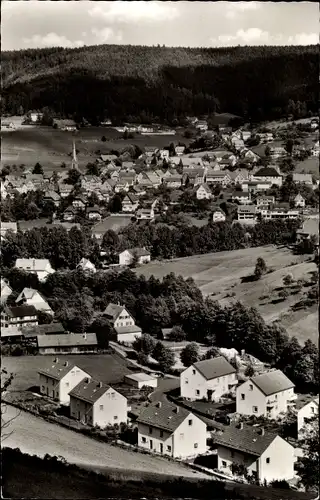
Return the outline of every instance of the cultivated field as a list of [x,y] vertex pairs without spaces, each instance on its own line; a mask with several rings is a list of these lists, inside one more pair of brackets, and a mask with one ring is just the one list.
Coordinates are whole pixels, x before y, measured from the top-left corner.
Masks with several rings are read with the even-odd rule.
[[[124,375],[131,373],[124,360],[116,355],[103,354],[89,355],[64,355],[63,359],[76,364],[81,368],[89,373],[93,378],[106,383],[114,383],[123,381]],[[17,391],[22,391],[39,384],[37,370],[44,368],[57,356],[46,356],[39,355],[33,356],[10,357],[2,356],[2,367],[7,369],[8,372],[16,374],[15,375],[12,385],[12,390]]]
[[[153,275],[158,278],[162,278],[171,272],[184,277],[192,277],[205,296],[212,296],[222,304],[227,304],[240,299],[246,306],[255,306],[267,322],[285,318],[285,325],[289,334],[295,335],[302,341],[308,338],[316,340],[318,333],[316,311],[308,310],[304,311],[290,312],[290,306],[299,301],[301,294],[291,295],[284,301],[274,303],[270,302],[278,297],[278,288],[283,286],[283,277],[290,273],[295,280],[307,278],[310,272],[317,270],[313,262],[306,262],[306,256],[294,256],[287,248],[277,248],[273,246],[266,246],[232,251],[207,254],[160,262],[155,261],[140,268],[138,272],[144,274],[147,278]],[[273,272],[264,276],[259,281],[247,282],[242,282],[242,278],[252,275],[257,257],[262,257]]]
[[[135,135],[133,139],[124,140],[121,133],[110,127],[93,127],[81,129],[76,132],[71,132],[56,130],[51,127],[29,126],[24,126],[12,131],[1,132],[1,165],[23,164],[27,166],[34,166],[38,161],[45,170],[58,169],[63,161],[69,169],[71,162],[72,143],[75,139],[78,155],[79,166],[82,167],[91,162],[101,154],[108,153],[111,149],[121,150],[130,144],[135,144],[142,148],[146,146],[155,146],[161,148],[168,145],[172,142],[177,143],[182,140],[186,145],[189,141],[179,134],[172,136],[147,136]],[[106,142],[101,141],[102,136],[106,138]]]

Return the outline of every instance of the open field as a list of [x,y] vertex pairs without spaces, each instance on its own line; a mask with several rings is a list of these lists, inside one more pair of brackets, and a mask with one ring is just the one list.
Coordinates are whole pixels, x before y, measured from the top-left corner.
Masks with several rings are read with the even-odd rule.
[[[32,126],[25,126],[13,131],[6,131],[1,133],[2,142],[1,147],[1,165],[23,164],[28,166],[32,166],[39,162],[45,170],[52,169],[58,169],[63,162],[69,167],[71,163],[72,141],[76,140],[76,147],[79,152],[78,157],[79,166],[82,167],[96,158],[100,155],[108,152],[113,149],[121,150],[130,144],[135,144],[142,148],[146,146],[156,146],[160,148],[167,146],[172,142],[177,143],[182,140],[186,145],[189,141],[179,134],[172,136],[149,136],[135,135],[133,139],[124,140],[121,133],[110,127],[97,127],[83,128],[76,132],[69,132],[53,129],[52,127]],[[107,142],[101,142],[102,136],[106,136]]]
[[295,173],[311,173],[317,179],[319,179],[319,158],[314,156],[311,156],[305,160],[297,163],[294,170]]
[[[89,355],[64,355],[63,359],[76,364],[95,378],[106,383],[122,382],[124,375],[131,373],[130,367],[129,369],[126,363],[123,359],[116,355],[103,354]],[[12,391],[21,391],[38,385],[38,377],[37,370],[44,368],[57,356],[46,356],[39,355],[33,356],[10,357],[2,356],[2,367],[6,368],[8,372],[16,374],[15,375],[12,385]]]
[[[307,278],[309,273],[316,269],[314,263],[306,261],[306,256],[294,256],[287,248],[277,248],[273,246],[266,246],[232,251],[207,254],[160,262],[155,261],[138,270],[148,278],[152,275],[158,278],[162,278],[171,272],[184,277],[192,277],[205,296],[211,295],[223,305],[239,300],[248,306],[255,306],[267,322],[281,319],[286,313],[286,327],[289,334],[296,335],[300,341],[310,338],[316,342],[317,336],[317,321],[316,312],[309,310],[303,312],[299,311],[288,314],[291,306],[300,300],[302,294],[291,295],[284,301],[276,303],[270,302],[278,297],[278,292],[273,289],[283,286],[283,277],[290,273],[295,280]],[[269,268],[273,269],[272,273],[263,276],[261,280],[250,282],[242,282],[242,278],[251,275],[254,270],[255,262],[258,257],[262,257]]]

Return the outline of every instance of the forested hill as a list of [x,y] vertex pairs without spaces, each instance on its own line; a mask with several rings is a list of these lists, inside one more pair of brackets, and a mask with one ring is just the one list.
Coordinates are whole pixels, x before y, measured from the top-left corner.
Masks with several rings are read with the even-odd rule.
[[318,68],[318,46],[297,47],[239,47],[214,49],[103,45],[71,49],[58,48],[7,52],[2,52],[3,112],[15,114],[22,110],[40,109],[47,107],[63,116],[83,116],[90,120],[108,117],[118,120],[130,117],[144,121],[160,119],[169,121],[190,114],[205,114],[215,111],[228,112],[254,119],[274,118],[283,114],[290,99],[304,101],[308,110],[315,112],[317,108]]

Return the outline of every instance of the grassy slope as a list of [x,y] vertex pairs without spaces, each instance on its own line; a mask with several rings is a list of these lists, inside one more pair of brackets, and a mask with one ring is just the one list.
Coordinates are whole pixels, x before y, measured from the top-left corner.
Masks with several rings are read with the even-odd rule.
[[[173,272],[186,278],[191,276],[206,296],[214,293],[213,297],[225,304],[238,300],[249,306],[255,305],[266,321],[272,321],[281,317],[288,312],[290,306],[299,300],[299,294],[291,296],[285,301],[273,305],[269,300],[277,297],[278,291],[273,291],[275,287],[283,286],[282,280],[284,276],[290,273],[295,279],[306,278],[309,272],[315,270],[315,264],[305,262],[305,257],[295,256],[287,249],[278,249],[272,246],[263,247],[201,255],[161,262],[153,262],[142,267],[138,271],[148,277],[152,275],[159,278]],[[308,338],[316,341],[318,335],[317,326],[317,313],[313,309],[308,311],[291,313],[284,318],[286,327],[289,334],[295,335],[301,340]],[[268,267],[274,269],[274,272],[267,275],[257,282],[241,283],[241,278],[252,274],[257,257],[262,257],[266,262]],[[259,300],[263,295],[270,295],[270,299]],[[227,294],[235,293],[235,297],[226,297]]]
[[[131,372],[123,359],[115,355],[110,355],[106,354],[102,355],[66,355],[62,357],[77,365],[84,370],[89,372],[93,377],[106,383],[110,383],[121,382],[125,374],[127,374]],[[10,372],[16,373],[12,385],[12,389],[16,391],[29,389],[29,387],[38,385],[38,379],[37,370],[46,367],[49,361],[54,359],[57,356],[40,356],[6,357],[2,357],[2,365]]]

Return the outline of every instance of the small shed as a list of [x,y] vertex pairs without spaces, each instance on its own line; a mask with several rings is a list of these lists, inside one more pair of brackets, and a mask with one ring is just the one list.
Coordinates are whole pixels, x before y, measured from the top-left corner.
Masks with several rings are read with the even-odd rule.
[[128,375],[125,376],[125,382],[130,385],[135,387],[136,388],[140,389],[145,386],[150,387],[157,388],[158,382],[158,381],[157,377],[142,372],[140,373],[136,373]]

